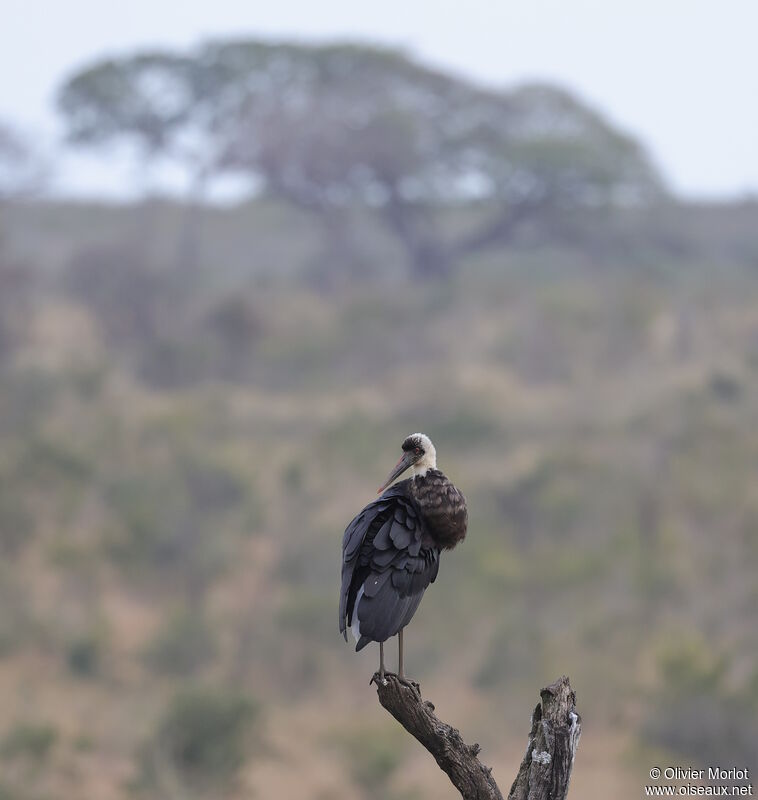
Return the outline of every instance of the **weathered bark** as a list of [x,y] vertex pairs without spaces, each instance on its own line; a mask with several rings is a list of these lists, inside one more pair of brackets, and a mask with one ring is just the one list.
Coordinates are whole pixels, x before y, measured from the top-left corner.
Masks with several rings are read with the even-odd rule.
[[[457,729],[437,718],[432,702],[422,700],[419,684],[401,679],[392,673],[386,673],[383,682],[377,672],[373,678],[381,705],[432,754],[440,767],[447,775],[464,800],[504,800],[490,769],[477,758],[480,748],[478,744],[466,745]],[[575,696],[565,676],[541,691],[542,702],[535,708],[526,753],[507,800],[563,800],[566,796],[574,758],[581,731],[581,720],[575,710]]]
[[566,797],[575,755],[581,733],[581,719],[575,708],[575,695],[567,677],[563,676],[541,691],[541,703],[537,704],[532,717],[532,726],[525,755],[508,796],[508,800],[562,800]]

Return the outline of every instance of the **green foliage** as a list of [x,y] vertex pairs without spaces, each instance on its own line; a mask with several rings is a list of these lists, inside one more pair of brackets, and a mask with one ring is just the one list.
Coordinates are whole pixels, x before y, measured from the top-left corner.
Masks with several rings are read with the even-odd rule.
[[38,762],[45,760],[52,749],[58,738],[58,732],[56,728],[48,724],[23,722],[17,724],[10,729],[3,740],[0,752],[4,758],[8,759],[22,757]]
[[206,513],[223,512],[241,504],[245,498],[248,487],[243,478],[231,469],[210,459],[187,458],[183,464],[183,478],[195,506]]
[[693,634],[675,638],[663,647],[660,658],[660,685],[644,721],[643,732],[650,740],[704,764],[733,763],[748,763],[758,747],[758,723],[753,715],[746,712],[754,703],[753,686],[749,681],[735,689],[727,679],[731,658],[727,652],[716,647],[713,642]]
[[3,610],[0,620],[0,658],[9,656],[33,634],[36,628],[33,611],[30,607],[29,590],[13,565],[10,559],[6,559],[6,563],[0,567],[0,606]]
[[34,518],[23,499],[12,488],[0,485],[0,553],[6,556],[15,554],[28,540],[34,529]]
[[83,678],[90,678],[97,674],[100,666],[102,645],[101,638],[97,633],[90,633],[73,640],[67,645],[66,660],[69,668],[73,674]]
[[380,798],[389,796],[388,786],[393,775],[406,759],[407,753],[403,740],[395,727],[375,727],[359,728],[337,736],[336,740],[343,752],[345,764],[353,780],[368,797]]
[[0,433],[12,433],[19,434],[35,431],[41,420],[47,416],[60,400],[62,382],[51,372],[39,369],[15,367],[10,373],[5,373],[3,380],[3,390],[0,394]]
[[733,402],[739,398],[743,390],[743,386],[741,380],[736,376],[725,372],[717,371],[712,374],[709,380],[709,388],[715,397],[725,402]]
[[286,629],[298,632],[300,635],[322,641],[333,631],[334,593],[320,590],[306,589],[300,590],[293,588],[289,593],[278,614],[278,619]]
[[110,550],[121,560],[141,559],[159,564],[166,564],[183,553],[183,539],[194,528],[186,490],[173,475],[156,471],[155,474],[127,475],[110,486],[108,497],[116,516],[123,522],[127,537],[113,542]]
[[252,346],[255,342],[264,333],[264,325],[260,314],[249,297],[237,295],[236,293],[219,301],[210,311],[206,323],[211,333],[218,336],[225,352],[235,355],[241,355]]
[[[58,99],[59,108],[65,115],[70,125],[69,138],[76,143],[100,144],[122,136],[135,136],[148,151],[161,152],[176,130],[187,120],[189,108],[171,101],[171,93],[184,90],[178,82],[188,74],[190,65],[187,59],[158,53],[141,55],[126,61],[109,60],[87,68],[69,80]],[[142,91],[148,84],[153,88],[148,91]]]
[[77,484],[87,482],[93,474],[95,467],[90,457],[68,442],[47,437],[32,437],[28,442],[18,464],[16,477],[20,480],[48,486],[57,481],[67,481]]
[[293,462],[284,469],[282,476],[282,481],[284,485],[289,491],[298,492],[302,489],[304,481],[304,470],[302,465],[298,462]]
[[202,381],[209,373],[208,365],[212,362],[213,352],[206,343],[178,335],[164,336],[156,340],[150,348],[145,350],[145,357],[139,368],[139,375],[148,384],[160,390],[179,389]]
[[151,564],[159,568],[169,569],[173,565],[180,569],[185,569],[197,577],[209,576],[222,567],[224,562],[224,539],[214,532],[220,521],[233,514],[244,515],[246,526],[260,522],[261,510],[257,497],[253,492],[251,480],[212,458],[187,452],[181,434],[178,442],[172,433],[171,439],[154,454],[150,446],[145,446],[145,457],[151,463],[138,470],[125,469],[107,486],[106,496],[114,517],[120,524],[108,541],[108,550],[118,562],[126,565]]
[[723,681],[729,664],[726,656],[714,650],[713,646],[700,637],[693,636],[675,639],[663,647],[659,658],[661,677],[666,693],[680,694],[685,696],[702,693],[716,693],[723,688]]
[[149,786],[161,787],[166,772],[175,775],[186,787],[221,787],[230,782],[248,754],[246,746],[260,711],[259,706],[248,696],[218,688],[197,688],[184,690],[175,696],[164,713],[152,738],[144,746],[141,757],[143,779]]
[[144,654],[146,662],[157,672],[169,675],[188,676],[194,673],[214,657],[216,650],[216,643],[213,631],[200,612],[193,612],[189,610],[183,610],[170,616],[164,625],[149,644]]

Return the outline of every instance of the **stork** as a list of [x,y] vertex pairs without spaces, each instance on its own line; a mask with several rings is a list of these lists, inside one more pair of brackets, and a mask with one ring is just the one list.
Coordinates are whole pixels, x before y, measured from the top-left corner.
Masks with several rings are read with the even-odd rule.
[[[342,574],[339,619],[340,631],[347,642],[347,628],[351,630],[358,652],[372,640],[380,645],[380,679],[384,679],[384,642],[393,635],[398,634],[398,675],[403,679],[403,631],[415,613],[426,589],[437,577],[441,551],[454,548],[466,536],[468,516],[465,497],[436,466],[436,451],[429,437],[415,432],[402,442],[402,456],[378,491],[381,496],[367,505],[348,525],[343,536],[342,553]],[[409,468],[412,477],[390,485]]]

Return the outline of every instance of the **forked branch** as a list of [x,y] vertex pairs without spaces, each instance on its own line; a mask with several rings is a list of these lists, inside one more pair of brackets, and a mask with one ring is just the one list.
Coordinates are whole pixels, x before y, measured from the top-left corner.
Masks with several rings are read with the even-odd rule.
[[[376,673],[373,678],[381,705],[432,754],[440,767],[447,775],[464,800],[504,800],[491,771],[478,758],[479,744],[467,745],[457,730],[436,717],[432,703],[422,699],[419,685],[386,672],[383,682]],[[566,797],[573,763],[581,732],[581,720],[575,709],[575,695],[565,675],[541,691],[541,702],[535,707],[527,748],[516,778],[508,795],[508,800],[562,800]]]

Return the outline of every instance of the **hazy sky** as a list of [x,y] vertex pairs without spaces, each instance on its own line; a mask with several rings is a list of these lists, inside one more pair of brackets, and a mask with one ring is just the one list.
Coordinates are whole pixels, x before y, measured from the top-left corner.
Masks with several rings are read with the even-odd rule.
[[[157,45],[186,46],[206,37],[256,35],[309,38],[340,37],[366,38],[407,47],[423,59],[496,86],[532,79],[548,79],[572,88],[622,126],[642,138],[676,191],[703,196],[758,192],[758,2],[754,0],[474,0],[383,0],[374,3],[351,0],[247,0],[215,0],[201,3],[190,0],[133,0],[118,4],[101,0],[3,0],[0,25],[0,115],[25,127],[43,141],[54,142],[59,133],[51,106],[54,91],[64,75],[83,63],[107,53]],[[58,183],[81,192],[117,193],[130,176],[113,164],[68,158]]]

